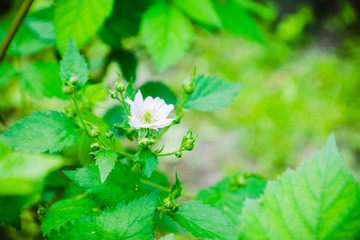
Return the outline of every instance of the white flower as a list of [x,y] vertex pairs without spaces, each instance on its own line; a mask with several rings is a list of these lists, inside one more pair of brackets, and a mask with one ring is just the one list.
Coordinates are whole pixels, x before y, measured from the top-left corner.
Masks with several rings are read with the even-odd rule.
[[174,109],[174,105],[171,104],[167,105],[164,100],[163,100],[158,97],[154,99],[149,96],[144,100],[140,90],[139,90],[135,96],[134,102],[127,98],[126,101],[130,106],[131,116],[129,116],[130,122],[129,122],[131,126],[137,129],[144,128],[149,128],[158,130],[158,128],[162,128],[167,126],[171,124],[174,119],[167,119],[170,112]]

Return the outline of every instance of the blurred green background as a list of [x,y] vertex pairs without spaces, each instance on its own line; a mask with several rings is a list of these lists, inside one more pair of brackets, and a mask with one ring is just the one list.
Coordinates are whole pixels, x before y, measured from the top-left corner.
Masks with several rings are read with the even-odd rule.
[[[188,112],[181,125],[175,127],[165,135],[166,149],[170,151],[176,149],[189,126],[201,133],[194,151],[184,154],[184,162],[170,157],[162,161],[161,170],[170,171],[176,166],[186,188],[193,192],[215,183],[228,173],[241,172],[256,172],[272,179],[288,167],[294,167],[302,160],[307,158],[324,145],[328,136],[334,132],[346,162],[359,180],[360,128],[359,96],[360,88],[360,26],[359,22],[360,4],[355,0],[298,0],[294,1],[278,0],[263,1],[241,0],[214,0],[213,4],[223,23],[222,27],[208,25],[201,19],[194,19],[188,11],[184,10],[192,20],[195,34],[186,53],[167,67],[153,62],[139,29],[140,19],[142,15],[154,1],[115,1],[114,11],[97,34],[80,48],[90,65],[90,82],[86,97],[89,104],[100,117],[113,106],[105,89],[113,87],[116,77],[115,70],[121,71],[126,80],[135,75],[135,84],[138,88],[147,81],[160,81],[168,85],[175,93],[180,94],[182,82],[186,79],[196,64],[199,74],[215,75],[226,80],[244,83],[245,87],[228,109],[213,113]],[[34,4],[8,51],[8,55],[0,66],[0,131],[5,132],[6,128],[35,110],[51,109],[63,110],[64,100],[47,96],[46,89],[39,83],[59,77],[57,71],[60,54],[56,47],[56,40],[53,23],[52,0],[37,0]],[[22,2],[17,0],[2,0],[0,10],[0,40],[4,37],[10,23]]]

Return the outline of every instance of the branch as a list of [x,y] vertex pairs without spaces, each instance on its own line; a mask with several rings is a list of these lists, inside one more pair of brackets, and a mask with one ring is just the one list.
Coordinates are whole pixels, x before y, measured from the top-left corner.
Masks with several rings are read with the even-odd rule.
[[2,62],[6,54],[6,52],[15,35],[29,10],[34,0],[24,0],[24,1],[16,15],[13,21],[0,46],[0,63]]

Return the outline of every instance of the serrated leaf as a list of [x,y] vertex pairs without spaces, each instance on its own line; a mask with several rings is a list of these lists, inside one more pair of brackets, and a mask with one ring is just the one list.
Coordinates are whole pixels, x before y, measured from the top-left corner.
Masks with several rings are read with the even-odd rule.
[[323,150],[316,154],[309,160],[305,161],[298,167],[296,171],[288,169],[284,174],[275,181],[268,183],[263,196],[260,200],[246,200],[243,209],[243,220],[242,231],[244,239],[272,239],[276,240],[287,239],[358,239],[360,234],[359,230],[360,226],[360,197],[359,186],[347,169],[341,160],[341,156],[336,146],[335,139],[333,135],[329,139],[326,146]]
[[5,62],[2,62],[0,65],[0,88],[6,84],[15,76],[16,72],[16,71],[13,65],[10,64]]
[[154,82],[147,82],[140,87],[141,92],[145,100],[146,96],[150,96],[154,98],[158,97],[162,99],[167,103],[165,104],[171,104],[176,105],[177,101],[177,98],[173,91],[166,85],[160,82]]
[[221,28],[222,26],[221,21],[213,5],[211,0],[195,0],[197,1],[189,0],[174,0],[175,4],[181,8],[188,15],[193,19],[198,22],[206,24],[210,26]]
[[77,46],[80,47],[86,43],[95,35],[97,30],[101,27],[106,18],[111,14],[113,6],[113,0],[74,0],[70,1],[66,0],[55,0],[54,20],[55,32],[56,33],[57,43],[60,52],[64,53],[69,38],[72,37]]
[[189,96],[184,107],[187,108],[202,111],[210,112],[223,109],[227,107],[234,99],[240,90],[243,88],[243,84],[236,83],[227,81],[221,80],[215,76],[207,76],[201,75],[196,78],[194,83],[195,89],[193,93],[189,95]]
[[126,240],[143,240],[152,239],[153,231],[155,225],[154,218],[156,214],[156,208],[158,204],[158,192],[154,193],[132,201],[127,204],[125,203],[120,203],[112,208],[108,208],[100,212],[100,215],[86,215],[81,218],[72,224],[68,223],[58,232],[53,232],[50,234],[48,239],[65,240],[73,239],[96,240],[103,239]]
[[59,75],[59,66],[57,63],[47,62],[32,62],[21,72],[20,77],[20,83],[23,89],[29,93],[32,96],[36,98],[49,97],[47,98],[56,97],[65,99],[69,98],[64,94],[63,94],[61,89],[62,85],[62,82]]
[[117,162],[114,169],[110,173],[104,183],[101,183],[99,168],[94,164],[89,165],[85,167],[70,171],[64,171],[65,174],[72,180],[81,188],[85,191],[90,194],[91,197],[97,200],[106,204],[116,204],[122,201],[128,201],[136,197],[142,196],[144,193],[144,188],[143,184],[138,176],[133,173],[128,167],[121,163]]
[[42,219],[41,224],[42,231],[44,236],[48,234],[53,230],[57,231],[64,225],[68,222],[74,223],[75,220],[90,212],[97,207],[98,204],[94,201],[88,198],[81,196],[83,197],[76,197],[59,201],[53,204],[48,210]]
[[9,130],[2,135],[5,142],[7,144],[12,148],[19,151],[32,152],[43,152],[48,151],[52,153],[60,151],[65,147],[68,147],[74,144],[77,140],[80,134],[80,132],[74,122],[66,118],[64,114],[56,111],[39,111],[32,113],[32,116],[19,120],[19,122],[14,125],[9,127]]
[[145,149],[140,149],[135,156],[134,161],[140,165],[140,170],[142,175],[145,176],[150,177],[153,171],[155,171],[159,162],[157,156],[148,148],[143,148]]
[[60,63],[60,74],[62,81],[67,81],[73,76],[77,77],[78,78],[78,82],[77,86],[81,86],[86,83],[88,79],[89,71],[88,65],[83,55],[81,55],[74,42],[71,37],[70,39],[69,37],[67,48],[65,53]]
[[177,175],[177,173],[175,170],[175,182],[176,183],[172,184],[170,192],[169,197],[171,197],[175,199],[179,198],[181,195],[182,189],[182,185],[180,180]]
[[211,207],[198,201],[193,202],[186,202],[179,204],[182,205],[177,212],[173,213],[169,213],[169,216],[177,223],[188,231],[194,236],[198,238],[216,240],[233,240],[237,239],[237,234],[234,229],[234,228],[229,222],[221,213],[219,210]]
[[96,163],[97,167],[98,166],[100,173],[101,182],[104,183],[109,174],[113,169],[115,167],[115,163],[117,159],[117,153],[112,150],[108,149],[106,149],[97,153],[95,157]]
[[178,62],[189,48],[193,39],[194,31],[190,21],[177,9],[174,7],[170,6],[164,2],[159,2],[149,8],[142,17],[141,28],[141,32],[142,40],[159,70],[162,71]]
[[241,214],[243,203],[246,198],[251,198],[255,199],[260,197],[263,192],[266,185],[266,181],[256,176],[251,175],[246,178],[246,182],[245,186],[239,186],[235,184],[231,184],[232,180],[238,176],[234,175],[226,178],[219,182],[216,186],[207,188],[202,190],[198,193],[197,199],[205,203],[222,211],[224,215],[230,219],[234,226],[238,226],[241,222]]

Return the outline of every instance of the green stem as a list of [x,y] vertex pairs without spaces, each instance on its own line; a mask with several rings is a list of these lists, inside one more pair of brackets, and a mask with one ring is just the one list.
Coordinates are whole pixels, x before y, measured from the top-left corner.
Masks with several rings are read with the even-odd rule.
[[[174,152],[159,154],[156,155],[158,156],[168,156],[173,155],[178,151],[174,151]],[[183,150],[178,150],[181,151]]]
[[30,8],[34,0],[25,0],[21,6],[14,19],[0,46],[0,63],[2,62],[6,54],[6,52],[10,44],[24,19]]
[[[141,180],[144,184],[154,188],[161,189],[163,191],[170,193],[171,191],[172,190],[168,187],[165,187],[154,183],[143,179],[141,179]],[[195,200],[196,198],[196,197],[183,191],[182,190],[181,196],[189,199]]]
[[82,115],[78,105],[77,98],[76,90],[74,90],[74,94],[72,95],[70,95],[72,100],[73,101],[78,115],[80,119],[80,121],[84,129],[84,130],[89,137],[90,135],[90,134],[87,127],[86,126],[85,122]]
[[132,159],[135,157],[133,154],[128,153],[121,151],[116,151],[116,153],[117,153],[124,156],[128,157]]
[[130,112],[126,104],[123,93],[124,92],[120,92],[121,99],[121,103],[122,103],[125,109],[128,116],[130,116]]

